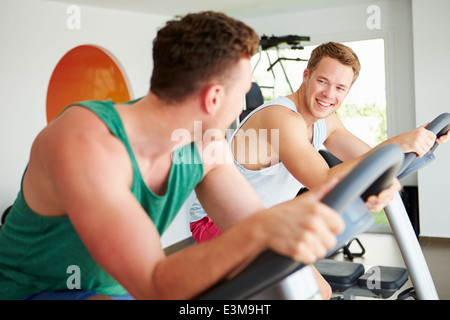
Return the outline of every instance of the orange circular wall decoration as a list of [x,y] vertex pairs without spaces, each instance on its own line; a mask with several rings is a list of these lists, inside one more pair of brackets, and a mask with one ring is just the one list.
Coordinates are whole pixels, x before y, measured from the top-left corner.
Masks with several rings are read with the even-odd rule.
[[47,104],[46,108],[47,116],[47,122],[49,122],[71,103],[87,100],[104,100],[111,99],[115,102],[125,102],[130,100],[130,96],[126,80],[120,68],[111,56],[103,50],[98,47],[90,45],[83,45],[75,48],[66,53],[58,63],[54,70],[49,83],[47,94]]

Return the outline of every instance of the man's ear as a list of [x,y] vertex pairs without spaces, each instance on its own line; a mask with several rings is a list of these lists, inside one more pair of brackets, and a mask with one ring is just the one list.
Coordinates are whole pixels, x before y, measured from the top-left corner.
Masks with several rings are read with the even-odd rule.
[[304,82],[308,79],[309,75],[309,69],[306,68],[303,73],[303,80]]
[[221,105],[223,100],[224,88],[222,85],[218,84],[212,84],[207,87],[204,92],[203,97],[203,105],[204,111],[208,113],[209,114],[213,114]]

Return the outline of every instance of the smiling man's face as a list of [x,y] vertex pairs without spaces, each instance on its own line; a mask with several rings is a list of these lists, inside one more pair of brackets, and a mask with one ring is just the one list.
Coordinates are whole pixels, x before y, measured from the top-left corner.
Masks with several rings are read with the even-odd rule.
[[352,67],[344,65],[336,59],[325,56],[320,61],[317,66],[311,74],[307,68],[303,75],[303,81],[305,88],[304,102],[307,110],[314,119],[322,119],[335,112],[340,106],[347,95],[351,87],[354,73]]

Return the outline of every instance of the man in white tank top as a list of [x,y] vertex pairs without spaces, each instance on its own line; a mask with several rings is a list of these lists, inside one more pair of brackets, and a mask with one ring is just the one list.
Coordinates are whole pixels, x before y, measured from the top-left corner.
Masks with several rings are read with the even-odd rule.
[[[294,197],[302,186],[310,189],[323,183],[332,176],[346,174],[358,164],[372,148],[347,130],[335,112],[341,105],[359,74],[360,66],[357,56],[351,49],[339,43],[330,42],[321,45],[314,50],[303,74],[303,82],[296,92],[285,97],[280,97],[256,109],[245,118],[229,140],[233,152],[235,164],[254,188],[265,206],[269,207]],[[204,209],[196,201],[191,209],[191,230],[194,238],[198,241],[205,241],[218,235],[222,227],[243,219],[239,212],[222,219],[218,228],[204,212],[208,212],[207,199],[201,199]],[[436,136],[422,126],[418,128],[389,139],[381,144],[394,143],[400,145],[404,152],[416,152],[419,157],[424,155],[436,141]],[[369,198],[366,204],[371,211],[379,211],[390,201],[387,197],[393,194],[392,189],[400,189],[400,183],[396,180],[389,189]],[[322,145],[344,162],[330,169],[318,151]],[[317,272],[316,276],[323,298],[331,297],[331,289]],[[444,142],[450,138],[448,134],[437,142]]]

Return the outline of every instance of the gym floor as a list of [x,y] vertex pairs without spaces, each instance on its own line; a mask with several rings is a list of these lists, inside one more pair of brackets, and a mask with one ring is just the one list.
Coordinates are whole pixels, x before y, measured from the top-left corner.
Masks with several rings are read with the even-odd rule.
[[[405,267],[405,265],[396,241],[392,233],[364,233],[358,237],[366,251],[363,257],[356,258],[352,261],[363,264],[366,270],[375,265],[399,267]],[[450,280],[448,276],[450,261],[450,239],[426,238],[424,237],[419,240],[430,271],[440,300],[450,300]],[[398,293],[412,286],[410,278],[401,289],[389,299],[396,299]],[[345,260],[343,253],[339,253],[332,258],[338,260]]]

